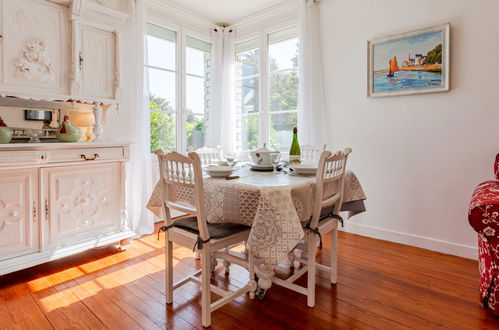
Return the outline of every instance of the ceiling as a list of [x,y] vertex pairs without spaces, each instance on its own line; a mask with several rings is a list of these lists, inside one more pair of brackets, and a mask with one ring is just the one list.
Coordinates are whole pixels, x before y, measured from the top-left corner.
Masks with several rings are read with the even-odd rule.
[[184,9],[197,15],[206,18],[215,23],[230,23],[239,18],[248,15],[276,4],[285,2],[290,0],[163,0],[163,2],[169,2],[179,8]]

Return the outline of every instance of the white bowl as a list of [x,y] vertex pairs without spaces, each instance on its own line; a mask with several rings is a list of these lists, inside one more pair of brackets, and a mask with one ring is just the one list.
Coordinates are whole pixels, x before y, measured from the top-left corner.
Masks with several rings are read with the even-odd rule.
[[205,168],[205,170],[209,176],[216,177],[226,177],[231,175],[232,173],[236,168],[230,166],[226,166],[210,165]]
[[232,171],[224,172],[220,172],[216,171],[218,172],[207,172],[208,175],[212,177],[227,177],[231,175],[232,173]]
[[210,165],[206,167],[205,170],[211,172],[226,172],[228,171],[230,172],[235,169],[231,166],[224,166],[214,165]]
[[296,174],[305,175],[315,175],[317,171],[317,167],[312,165],[292,165],[294,166],[290,166]]

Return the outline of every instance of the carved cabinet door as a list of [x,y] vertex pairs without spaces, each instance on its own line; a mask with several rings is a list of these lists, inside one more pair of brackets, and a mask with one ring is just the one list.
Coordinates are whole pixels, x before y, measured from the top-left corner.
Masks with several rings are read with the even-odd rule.
[[39,251],[40,246],[39,241],[38,178],[37,169],[17,169],[13,170],[2,170],[0,174],[0,260],[3,260]]
[[2,42],[3,54],[1,65],[2,69],[1,84],[5,90],[12,91],[21,96],[24,91],[27,95],[38,94],[68,95],[69,91],[69,64],[70,46],[69,31],[68,8],[49,1],[27,0],[2,0],[3,4],[1,22],[3,22],[3,38]]
[[116,97],[115,92],[116,83],[117,79],[116,74],[116,33],[91,26],[84,25],[80,25],[80,59],[81,81],[81,95],[85,97],[93,97],[109,99],[113,99]]
[[121,166],[120,162],[106,163],[45,168],[41,169],[42,195],[41,201],[43,205],[44,231],[44,247],[49,248],[57,248],[78,243],[87,239],[94,239],[101,235],[120,231],[121,200],[122,202]]

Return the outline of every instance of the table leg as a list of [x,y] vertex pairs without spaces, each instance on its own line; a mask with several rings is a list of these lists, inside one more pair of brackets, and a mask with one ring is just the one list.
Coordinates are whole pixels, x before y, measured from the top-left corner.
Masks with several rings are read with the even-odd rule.
[[257,295],[259,299],[263,299],[263,297],[265,294],[266,290],[270,289],[272,285],[272,278],[275,274],[273,270],[269,267],[262,263],[255,267],[255,272],[258,277],[258,286]]

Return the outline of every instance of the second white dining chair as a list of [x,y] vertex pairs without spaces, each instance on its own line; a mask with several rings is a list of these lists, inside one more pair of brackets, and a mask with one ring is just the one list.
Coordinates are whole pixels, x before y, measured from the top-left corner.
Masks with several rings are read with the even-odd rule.
[[[343,200],[344,180],[347,160],[351,151],[350,147],[332,154],[330,151],[325,151],[321,154],[318,167],[312,216],[310,220],[303,224],[305,231],[304,249],[306,252],[306,258],[300,258],[296,260],[305,265],[296,271],[287,279],[273,278],[273,282],[277,284],[303,294],[307,296],[307,305],[314,308],[315,300],[316,268],[330,273],[330,277],[331,283],[336,284],[337,280],[337,233],[338,223],[341,218],[339,215]],[[322,237],[331,232],[330,267],[316,263],[317,244],[317,240],[320,239],[320,246],[322,249]],[[307,273],[307,286],[303,287],[293,283],[305,273]]]
[[[173,304],[173,290],[190,281],[201,284],[201,302],[202,324],[206,327],[211,326],[211,313],[236,298],[249,292],[252,299],[257,285],[254,279],[252,256],[249,254],[240,258],[225,249],[247,240],[250,232],[250,227],[238,224],[225,223],[221,224],[207,224],[204,197],[203,180],[200,157],[195,153],[190,153],[186,156],[174,152],[166,154],[159,150],[155,152],[158,158],[162,191],[163,209],[165,216],[164,225],[161,229],[165,232],[166,276],[166,304]],[[238,264],[250,270],[247,284],[234,292],[226,291],[210,283],[213,262],[216,257]],[[201,269],[174,284],[173,279],[173,242],[189,248],[198,248],[201,252]],[[171,209],[186,213],[189,217],[173,221],[171,215]],[[211,302],[211,292],[221,296],[219,300]],[[201,274],[201,280],[197,275]]]

